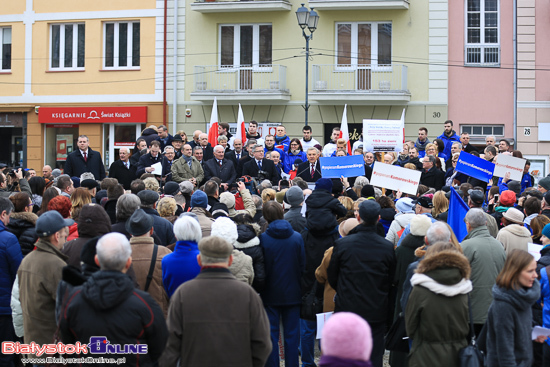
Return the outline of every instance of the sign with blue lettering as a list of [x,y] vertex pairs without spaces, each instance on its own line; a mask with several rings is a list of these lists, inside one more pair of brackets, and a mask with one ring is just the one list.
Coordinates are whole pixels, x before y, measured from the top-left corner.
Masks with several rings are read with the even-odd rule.
[[351,155],[353,156],[337,157],[320,157],[321,173],[323,178],[329,178],[352,177],[363,176],[365,175],[363,155]]
[[462,151],[459,156],[459,159],[456,166],[457,171],[485,182],[489,182],[493,176],[493,173],[495,169],[495,164],[486,160]]

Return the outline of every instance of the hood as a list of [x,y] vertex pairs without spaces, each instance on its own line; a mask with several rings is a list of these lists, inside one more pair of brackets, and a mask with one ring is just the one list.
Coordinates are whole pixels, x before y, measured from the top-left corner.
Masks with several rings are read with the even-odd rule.
[[278,239],[285,239],[290,237],[294,232],[293,228],[288,221],[284,220],[276,220],[269,224],[266,232],[270,237]]
[[82,293],[84,298],[91,304],[94,309],[103,311],[108,310],[123,303],[132,293],[134,289],[134,286],[130,277],[124,273],[113,271],[98,271],[92,275],[82,287]]
[[151,128],[147,128],[145,129],[144,129],[141,135],[143,136],[158,135],[157,131]]
[[315,208],[321,208],[325,206],[333,200],[337,200],[327,191],[322,189],[315,189],[305,200],[308,210]]
[[86,237],[91,238],[103,235],[111,232],[111,222],[108,215],[101,205],[97,204],[87,204],[82,209],[78,221],[78,229],[79,237]]
[[385,220],[390,221],[394,220],[395,214],[395,209],[391,208],[382,208],[380,214],[381,218]]
[[433,271],[439,269],[444,269],[455,268],[459,270],[461,278],[469,279],[471,270],[468,259],[463,255],[453,250],[445,250],[431,256],[425,257],[419,264],[417,268],[416,273],[428,274]]
[[242,252],[236,249],[232,250],[233,261],[229,269],[233,274],[241,273],[245,267],[246,267],[250,260],[250,262],[252,262],[250,256],[249,256]]
[[[37,221],[38,217],[37,215],[31,212],[12,212],[10,215],[10,219],[12,219],[16,222],[20,221],[23,222],[27,222],[33,226],[35,226]],[[10,226],[14,225],[13,224],[17,225],[17,224],[10,220]]]
[[402,227],[406,227],[412,219],[412,218],[416,216],[416,214],[412,213],[397,213],[395,217],[394,216],[394,221],[395,221]]
[[530,238],[531,234],[529,230],[523,226],[516,224],[511,224],[501,229],[502,232],[509,232],[514,235],[520,237]]
[[495,301],[507,302],[519,310],[524,310],[529,308],[539,299],[540,295],[540,285],[536,278],[531,288],[526,288],[520,287],[518,290],[501,288],[495,284],[493,287],[493,297]]
[[261,230],[258,224],[254,223],[255,224],[242,224],[237,226],[238,236],[237,240],[234,244],[234,247],[241,249],[245,248],[249,248],[254,246],[259,245],[259,238],[257,237]]

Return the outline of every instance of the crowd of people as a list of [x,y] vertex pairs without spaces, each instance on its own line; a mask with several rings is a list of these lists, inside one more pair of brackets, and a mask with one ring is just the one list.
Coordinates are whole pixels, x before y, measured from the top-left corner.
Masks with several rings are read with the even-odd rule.
[[[459,352],[476,336],[490,366],[550,366],[550,345],[545,334],[531,341],[532,324],[550,328],[550,176],[535,182],[527,160],[521,181],[495,177],[487,183],[454,170],[461,150],[493,162],[499,155],[523,156],[506,141],[489,136],[481,153],[469,143],[469,135],[454,133],[452,120],[444,122],[444,132],[430,143],[427,128],[419,129],[417,141],[406,141],[400,154],[363,151],[363,138],[353,144],[352,153],[364,155],[364,176],[335,179],[322,177],[319,157],[348,156],[347,142],[335,128],[328,143],[322,147],[305,125],[302,139],[288,137],[282,124],[273,135],[260,136],[257,122],[250,121],[245,142],[231,134],[227,123],[219,123],[218,145],[208,144],[208,134],[196,130],[189,141],[182,130],[172,137],[164,126],[146,128],[138,139],[133,153],[121,147],[118,160],[105,170],[99,152],[91,150],[87,136],[78,137],[78,149],[68,156],[63,170],[45,165],[40,176],[34,169],[6,169],[0,176],[0,341],[27,344],[85,344],[98,353],[90,356],[124,357],[126,365],[195,366],[279,366],[282,358],[287,366],[382,366],[386,347],[391,348],[390,366],[459,366]],[[374,165],[385,163],[423,172],[415,195],[370,185]],[[464,219],[468,235],[459,239],[447,221],[454,189],[469,208]],[[15,365],[23,361],[33,365],[45,365],[44,355],[28,349],[24,360],[7,352],[0,357],[4,365]],[[385,344],[385,334],[398,323],[405,325],[405,347],[395,349]],[[317,325],[314,313],[336,312],[323,327],[321,344],[316,343]],[[543,245],[538,261],[527,251],[530,243]],[[146,345],[146,352],[120,353],[127,346]],[[118,352],[110,353],[107,344],[119,346]],[[316,348],[322,350],[320,361],[315,356]]]

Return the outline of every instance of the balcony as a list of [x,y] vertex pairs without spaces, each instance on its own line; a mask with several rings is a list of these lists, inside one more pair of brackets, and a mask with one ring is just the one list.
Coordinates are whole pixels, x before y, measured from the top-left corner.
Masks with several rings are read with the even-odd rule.
[[216,13],[239,12],[255,12],[278,11],[290,11],[292,4],[287,0],[259,0],[243,1],[233,0],[211,1],[207,0],[206,2],[204,1],[197,1],[191,4],[191,9],[198,12],[205,13]]
[[261,65],[257,66],[222,67],[218,66],[194,66],[194,88],[190,95],[192,100],[208,102],[213,101],[215,96],[219,104],[231,104],[237,102],[245,104],[251,104],[268,101],[270,104],[285,103],[290,100],[290,94],[286,84],[286,67],[281,65]]
[[320,103],[344,103],[360,105],[383,104],[407,104],[412,96],[407,88],[407,66],[398,64],[384,65],[357,65],[351,66],[330,64],[332,65],[313,65],[313,83],[309,98]]
[[405,10],[409,9],[409,0],[309,0],[309,5],[318,10]]

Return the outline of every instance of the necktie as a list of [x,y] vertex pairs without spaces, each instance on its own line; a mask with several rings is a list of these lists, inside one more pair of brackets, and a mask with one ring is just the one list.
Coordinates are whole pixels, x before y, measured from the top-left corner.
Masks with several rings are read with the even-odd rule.
[[261,161],[258,161],[258,167],[261,171],[262,167]]
[[315,173],[315,166],[313,163],[311,166],[311,178],[313,178]]
[[240,153],[236,153],[237,162],[240,158]]
[[191,159],[188,163],[190,170],[192,167],[192,161]]
[[219,162],[220,169],[222,166],[222,160],[217,161]]
[[85,162],[87,162],[87,153],[85,152],[83,152],[83,154]]
[[129,168],[129,162],[125,162],[125,165],[128,170]]

